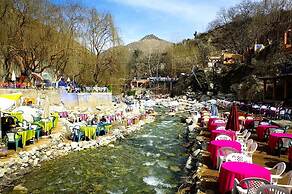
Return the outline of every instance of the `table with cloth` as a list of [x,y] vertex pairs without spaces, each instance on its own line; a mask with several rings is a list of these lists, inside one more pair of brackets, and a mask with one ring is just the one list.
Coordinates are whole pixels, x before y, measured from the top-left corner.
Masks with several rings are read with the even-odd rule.
[[87,121],[88,117],[88,115],[86,114],[79,114],[79,117],[81,121]]
[[22,138],[22,142],[23,148],[26,144],[26,142],[34,138],[35,136],[36,131],[34,130],[25,130],[27,131],[23,131],[17,132],[16,137],[16,139]]
[[215,129],[222,126],[226,126],[226,123],[224,122],[220,123],[222,122],[219,123],[213,122],[208,126],[208,130],[212,131],[213,130],[217,130]]
[[107,132],[109,132],[112,128],[112,124],[108,123],[107,122],[104,126]]
[[52,121],[48,119],[42,119],[41,121],[35,122],[33,123],[35,124],[43,128],[41,129],[45,132],[49,132],[53,127],[53,121]]
[[19,112],[10,112],[10,115],[16,118],[18,122],[21,122],[22,123],[24,119],[23,117],[23,113]]
[[279,126],[275,125],[259,125],[256,129],[256,134],[257,132],[258,139],[262,141],[263,140],[267,130],[271,128],[279,128]]
[[85,137],[89,138],[90,139],[95,139],[96,135],[96,126],[81,126],[80,129],[80,131],[84,133]]
[[211,140],[215,140],[215,138],[219,135],[225,135],[229,136],[232,140],[236,140],[236,135],[235,131],[227,130],[212,130],[211,133]]
[[212,121],[219,120],[219,118],[217,117],[211,117],[210,119],[209,117],[208,126],[212,123],[214,122]]
[[269,145],[270,150],[274,150],[278,148],[276,147],[278,143],[278,141],[282,138],[287,138],[292,139],[292,134],[284,133],[271,133],[269,136],[268,147]]
[[67,111],[62,111],[64,112],[59,112],[60,119],[61,118],[67,118],[69,115]]
[[219,148],[226,147],[230,147],[235,149],[239,151],[241,151],[241,144],[239,142],[227,140],[214,140],[212,141],[211,141],[208,147],[208,151],[210,152],[210,155],[213,167],[215,168],[217,164],[218,152]]
[[227,192],[233,191],[232,190],[234,185],[234,181],[235,177],[239,181],[246,178],[254,177],[266,179],[267,181],[271,181],[271,172],[265,168],[259,165],[255,164],[248,163],[242,162],[226,162],[222,164],[220,171],[218,180],[219,186],[219,192],[223,194]]
[[252,129],[254,126],[254,121],[256,120],[252,119],[245,119],[244,122],[244,128],[247,129]]
[[54,117],[53,126],[53,127],[57,127],[59,119],[59,113],[55,112],[54,113],[50,113],[52,114],[50,115]]

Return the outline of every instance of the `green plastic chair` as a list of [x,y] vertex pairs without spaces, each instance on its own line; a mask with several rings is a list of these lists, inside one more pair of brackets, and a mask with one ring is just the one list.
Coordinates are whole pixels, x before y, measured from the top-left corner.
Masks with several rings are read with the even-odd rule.
[[6,134],[7,140],[7,146],[9,149],[9,144],[13,144],[15,147],[15,152],[19,146],[19,142],[21,142],[21,138],[16,138],[16,135],[18,134],[14,133],[8,133]]
[[35,135],[35,139],[38,141],[40,139],[41,135],[42,128],[40,126],[36,125],[31,125],[31,128],[35,130],[36,131]]

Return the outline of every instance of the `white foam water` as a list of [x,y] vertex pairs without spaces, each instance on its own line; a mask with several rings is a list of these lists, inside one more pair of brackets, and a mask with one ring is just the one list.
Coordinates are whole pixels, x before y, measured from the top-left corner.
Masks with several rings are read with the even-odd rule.
[[149,177],[144,177],[143,180],[145,183],[151,186],[157,187],[159,186],[169,188],[173,187],[169,184],[164,183],[163,180],[160,179],[156,177],[152,176],[147,176]]

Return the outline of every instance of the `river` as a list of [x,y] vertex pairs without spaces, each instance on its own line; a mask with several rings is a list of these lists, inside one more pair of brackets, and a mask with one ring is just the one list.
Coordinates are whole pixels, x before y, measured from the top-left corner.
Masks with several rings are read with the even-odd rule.
[[180,117],[173,117],[161,112],[154,122],[144,125],[140,131],[133,134],[125,139],[115,143],[114,146],[109,146],[72,153],[61,158],[43,163],[41,167],[33,169],[30,173],[21,178],[17,183],[26,187],[30,193],[105,193],[113,194],[128,193],[138,194],[136,193],[175,193],[184,174],[183,168],[187,158],[185,150],[182,146],[183,142],[184,125],[180,121]]

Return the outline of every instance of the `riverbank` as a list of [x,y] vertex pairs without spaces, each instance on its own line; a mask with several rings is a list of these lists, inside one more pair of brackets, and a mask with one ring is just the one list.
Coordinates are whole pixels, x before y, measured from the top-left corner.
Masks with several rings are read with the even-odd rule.
[[[11,157],[4,160],[0,162],[0,177],[1,175],[0,184],[0,192],[5,188],[14,187],[13,183],[36,167],[40,167],[43,162],[65,156],[72,152],[79,151],[87,149],[95,149],[101,146],[105,146],[111,144],[119,139],[123,138],[132,133],[139,130],[146,123],[153,122],[155,118],[149,115],[144,119],[146,120],[141,120],[137,123],[127,127],[120,125],[114,128],[111,132],[104,136],[100,136],[95,140],[76,142],[72,142],[66,139],[66,134],[68,131],[65,126],[67,121],[62,118],[60,124],[56,133],[51,134],[46,140],[32,146],[26,151],[22,151],[18,153],[11,155]],[[26,189],[19,186],[14,189]]]

